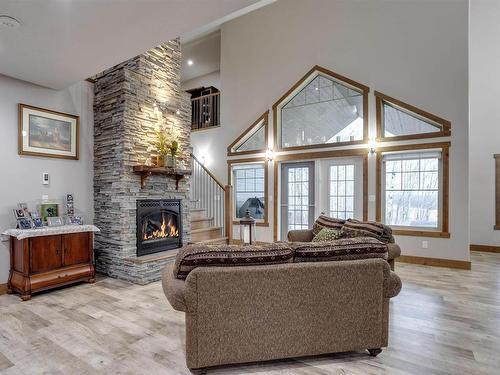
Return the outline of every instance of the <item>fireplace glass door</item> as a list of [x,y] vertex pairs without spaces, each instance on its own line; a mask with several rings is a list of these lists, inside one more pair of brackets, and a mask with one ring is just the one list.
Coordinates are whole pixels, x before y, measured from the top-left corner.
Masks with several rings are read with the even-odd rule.
[[171,199],[173,200],[146,200],[137,202],[137,255],[139,256],[177,248],[182,246],[181,236],[182,232],[180,200]]

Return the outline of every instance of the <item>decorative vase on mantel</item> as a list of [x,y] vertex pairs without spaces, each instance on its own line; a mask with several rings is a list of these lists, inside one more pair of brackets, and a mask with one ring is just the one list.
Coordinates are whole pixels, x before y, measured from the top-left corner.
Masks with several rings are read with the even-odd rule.
[[166,155],[166,167],[175,168],[176,161],[176,157],[173,155]]
[[160,155],[157,156],[156,163],[157,167],[164,167],[165,165],[165,155],[160,154]]

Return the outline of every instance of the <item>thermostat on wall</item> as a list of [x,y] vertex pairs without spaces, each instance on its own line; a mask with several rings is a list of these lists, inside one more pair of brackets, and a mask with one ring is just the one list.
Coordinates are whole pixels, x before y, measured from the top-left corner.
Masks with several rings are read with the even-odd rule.
[[45,171],[42,175],[42,184],[45,185],[49,185],[49,174],[46,172]]

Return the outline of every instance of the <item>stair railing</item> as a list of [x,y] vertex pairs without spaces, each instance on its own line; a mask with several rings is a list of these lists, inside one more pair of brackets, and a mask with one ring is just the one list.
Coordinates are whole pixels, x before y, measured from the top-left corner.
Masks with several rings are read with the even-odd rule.
[[191,192],[191,197],[193,208],[202,209],[206,211],[207,217],[213,219],[213,226],[221,227],[223,235],[228,238],[228,242],[231,242],[232,237],[231,208],[232,204],[231,197],[231,186],[228,185],[224,186],[204,164],[191,153],[192,161]]

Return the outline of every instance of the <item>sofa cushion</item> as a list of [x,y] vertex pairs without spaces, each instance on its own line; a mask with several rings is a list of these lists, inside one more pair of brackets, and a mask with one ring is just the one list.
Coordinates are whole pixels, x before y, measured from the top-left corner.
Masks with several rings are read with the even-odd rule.
[[387,245],[382,242],[370,237],[358,237],[354,238],[343,238],[328,242],[292,243],[295,253],[294,262],[323,261],[350,260],[373,258],[381,258],[387,260]]
[[341,229],[343,238],[344,237],[350,238],[355,237],[372,237],[376,239],[385,243],[394,243],[394,239],[392,235],[392,229],[388,226],[378,222],[370,221],[361,221],[353,219],[348,219],[344,224]]
[[326,228],[340,230],[345,222],[345,221],[346,220],[329,217],[325,215],[320,215],[316,220],[313,226],[313,235],[315,236],[322,230],[320,229]]
[[340,230],[336,229],[323,228],[320,231],[312,240],[312,242],[326,242],[335,240],[340,238],[341,233]]
[[173,271],[176,278],[185,279],[190,272],[197,267],[208,266],[233,266],[252,265],[275,264],[293,262],[293,251],[287,243],[276,243],[272,244],[258,245],[249,246],[206,244],[194,244],[183,247],[177,255]]

